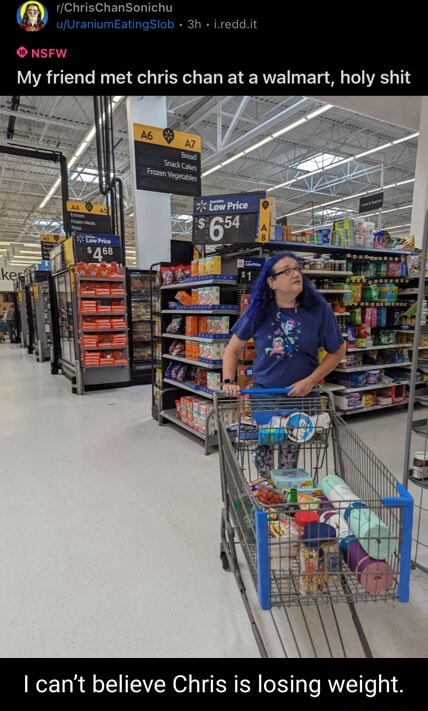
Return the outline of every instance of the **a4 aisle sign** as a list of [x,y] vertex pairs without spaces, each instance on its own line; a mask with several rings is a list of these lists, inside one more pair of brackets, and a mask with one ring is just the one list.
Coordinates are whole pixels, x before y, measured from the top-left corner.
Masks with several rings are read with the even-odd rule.
[[268,242],[273,218],[273,200],[266,197],[266,192],[247,193],[227,195],[205,196],[194,199],[193,212],[193,224],[192,241],[196,244],[215,244]]

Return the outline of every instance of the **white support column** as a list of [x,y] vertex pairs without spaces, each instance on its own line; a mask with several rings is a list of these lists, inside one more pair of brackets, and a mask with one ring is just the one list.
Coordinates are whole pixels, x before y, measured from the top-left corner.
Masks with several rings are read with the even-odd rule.
[[420,134],[418,138],[418,146],[416,162],[413,204],[411,219],[411,229],[410,234],[415,236],[416,247],[421,248],[422,244],[425,215],[428,205],[428,96],[422,96],[419,128]]
[[137,190],[135,182],[135,158],[133,132],[133,124],[138,123],[165,128],[167,124],[166,96],[134,96],[127,98],[127,110],[129,143],[134,203],[135,237],[137,266],[147,269],[152,264],[162,261],[170,262],[171,218],[171,199],[169,194]]

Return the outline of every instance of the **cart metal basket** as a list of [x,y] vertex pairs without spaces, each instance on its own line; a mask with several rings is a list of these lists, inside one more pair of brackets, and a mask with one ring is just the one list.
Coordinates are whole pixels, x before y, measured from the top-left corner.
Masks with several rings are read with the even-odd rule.
[[255,584],[259,606],[263,610],[281,609],[285,612],[295,646],[301,655],[293,608],[299,612],[317,657],[311,631],[314,622],[308,618],[315,612],[328,655],[337,656],[330,641],[332,623],[338,636],[341,655],[347,656],[337,603],[345,603],[354,623],[364,654],[372,655],[354,603],[397,600],[406,603],[409,598],[410,560],[413,499],[385,466],[335,411],[331,394],[319,390],[305,398],[289,397],[286,389],[252,389],[232,398],[220,393],[215,397],[223,504],[221,528],[221,556],[223,567],[234,572],[262,655],[267,657],[267,650],[253,614],[241,573],[242,566],[248,569]]

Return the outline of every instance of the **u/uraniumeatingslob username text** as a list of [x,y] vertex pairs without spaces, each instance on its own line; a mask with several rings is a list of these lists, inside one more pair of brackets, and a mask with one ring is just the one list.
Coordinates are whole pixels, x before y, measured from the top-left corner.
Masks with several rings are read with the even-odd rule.
[[80,20],[70,19],[60,20],[56,22],[56,30],[66,30],[140,30],[144,31],[157,30],[171,30],[175,29],[175,22],[171,20],[161,20],[157,18],[143,21],[134,19],[124,20],[119,19],[110,21],[106,20]]
[[136,3],[130,2],[117,4],[106,2],[86,3],[68,2],[62,2],[57,4],[56,9],[59,14],[76,13],[84,12],[89,13],[103,14],[110,13],[148,13],[171,13],[173,10],[173,3]]

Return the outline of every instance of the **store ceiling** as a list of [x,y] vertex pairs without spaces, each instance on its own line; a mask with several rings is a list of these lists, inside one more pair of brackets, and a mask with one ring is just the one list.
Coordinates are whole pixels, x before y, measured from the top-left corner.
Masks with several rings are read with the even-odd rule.
[[[386,186],[381,224],[397,233],[409,233],[418,137],[405,140],[415,133],[414,123],[408,128],[334,106],[308,120],[303,120],[325,107],[328,97],[270,96],[239,97],[235,96],[189,96],[185,97],[168,97],[168,125],[176,130],[199,134],[202,138],[203,191],[204,195],[241,192],[264,189],[277,200],[277,215],[288,215],[288,222],[295,230],[329,222],[337,217],[358,215],[359,194]],[[60,232],[62,227],[60,191],[58,187],[46,203],[46,198],[59,176],[59,168],[54,164],[0,153],[0,263],[6,264],[11,255],[9,243],[13,245],[15,254],[25,250],[18,243],[32,244],[43,232]],[[63,152],[69,161],[94,123],[92,97],[11,97],[0,97],[0,144],[33,147]],[[133,205],[127,131],[126,102],[123,96],[114,111],[117,174],[124,180],[126,211],[126,242],[131,246],[134,242]],[[97,185],[95,144],[93,140],[76,160],[69,172],[70,199],[101,201]],[[173,234],[189,234],[192,222],[184,218],[192,212],[192,199],[172,196]],[[378,97],[378,110],[371,113],[383,116],[382,98]],[[251,148],[276,133],[281,135],[255,148]],[[417,101],[419,97],[406,97],[406,101]],[[378,215],[368,218],[378,224]],[[236,160],[228,161],[238,154],[243,154]]]

